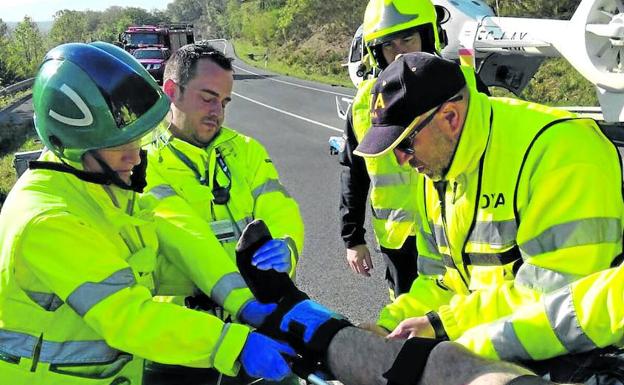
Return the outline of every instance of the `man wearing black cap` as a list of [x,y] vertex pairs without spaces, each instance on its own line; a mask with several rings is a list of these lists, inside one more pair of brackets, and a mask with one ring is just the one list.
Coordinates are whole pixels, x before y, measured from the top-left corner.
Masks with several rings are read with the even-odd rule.
[[[533,360],[559,354],[582,351],[599,343],[582,333],[576,313],[571,311],[545,312],[544,319],[551,324],[551,333],[537,332],[530,327],[515,328],[508,323],[493,321],[511,317],[539,302],[544,294],[566,287],[583,276],[606,269],[622,251],[622,234],[624,211],[620,162],[616,148],[601,132],[593,120],[578,118],[575,114],[520,100],[488,97],[466,87],[461,71],[455,63],[424,53],[402,55],[381,74],[373,90],[371,109],[372,127],[354,153],[366,157],[376,157],[393,151],[400,165],[407,163],[427,177],[424,185],[415,197],[421,216],[418,220],[419,275],[410,291],[382,310],[377,324],[391,332],[391,339],[418,336],[457,339],[474,352],[488,357],[513,361]],[[491,322],[497,327],[487,333],[467,333],[468,338],[459,338],[473,327]],[[588,305],[583,316],[590,317],[597,310]],[[592,343],[580,344],[577,337]]]

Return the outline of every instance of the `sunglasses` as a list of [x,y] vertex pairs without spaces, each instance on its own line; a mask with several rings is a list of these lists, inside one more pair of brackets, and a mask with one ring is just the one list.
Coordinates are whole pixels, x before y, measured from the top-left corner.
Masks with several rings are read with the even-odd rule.
[[455,102],[459,101],[463,99],[463,95],[456,95],[438,106],[433,112],[412,129],[411,133],[402,140],[395,148],[396,149],[408,155],[412,155],[415,153],[413,147],[413,143],[414,139],[419,132],[423,129],[431,122],[433,118],[442,107],[445,104],[449,102]]

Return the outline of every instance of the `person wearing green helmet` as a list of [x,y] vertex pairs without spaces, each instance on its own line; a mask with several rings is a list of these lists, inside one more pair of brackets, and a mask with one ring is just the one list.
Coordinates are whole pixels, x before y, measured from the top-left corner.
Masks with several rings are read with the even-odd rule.
[[[39,69],[33,89],[34,119],[37,133],[47,148],[38,160],[31,163],[9,194],[0,213],[0,371],[0,384],[141,384],[144,359],[193,367],[213,367],[226,374],[235,375],[241,365],[251,376],[278,379],[290,374],[290,370],[282,355],[294,355],[292,348],[260,334],[241,324],[225,323],[212,315],[153,300],[155,294],[176,294],[184,288],[171,285],[181,273],[175,266],[177,256],[159,244],[152,212],[138,208],[136,196],[146,183],[140,146],[158,137],[154,129],[169,111],[169,100],[144,68],[126,52],[110,44],[95,42],[90,44],[74,43],[61,45],[48,52]],[[211,266],[203,263],[194,268],[209,278]]]

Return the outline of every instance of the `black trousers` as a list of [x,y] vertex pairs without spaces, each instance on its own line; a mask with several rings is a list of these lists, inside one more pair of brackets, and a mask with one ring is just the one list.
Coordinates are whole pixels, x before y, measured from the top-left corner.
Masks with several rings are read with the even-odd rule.
[[416,246],[416,240],[415,236],[409,236],[400,249],[389,249],[381,246],[381,250],[386,266],[386,279],[388,286],[393,292],[395,297],[404,293],[409,292],[412,283],[418,275],[417,268],[417,262],[418,254]]
[[596,349],[588,352],[576,354],[570,354],[542,361],[537,361],[525,363],[525,366],[546,378],[552,381],[566,383],[581,383],[587,385],[624,385],[624,349],[620,349],[613,347],[606,347],[608,348]]
[[211,368],[194,368],[172,365],[165,365],[152,362],[147,362],[144,370],[143,385],[248,385],[252,384],[261,385],[299,385],[298,377],[292,375],[280,381],[275,382],[262,379],[262,380],[250,377],[241,369],[239,373],[236,377],[223,376],[219,380],[219,372]]

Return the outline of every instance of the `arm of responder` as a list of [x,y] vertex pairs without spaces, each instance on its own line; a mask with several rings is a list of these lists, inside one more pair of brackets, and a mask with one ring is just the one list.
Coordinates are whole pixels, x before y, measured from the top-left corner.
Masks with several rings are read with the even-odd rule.
[[542,360],[561,355],[579,353],[620,343],[624,338],[624,326],[621,321],[624,317],[624,307],[620,305],[624,290],[624,264],[618,267],[598,272],[545,295],[542,301],[517,309],[511,317],[473,328],[464,333],[457,341],[472,351],[484,357],[511,361],[530,360]]
[[262,219],[267,225],[274,239],[282,239],[287,243],[291,256],[289,274],[292,278],[296,270],[297,261],[303,250],[304,232],[304,226],[297,202],[292,198],[286,189],[280,182],[278,173],[273,163],[265,149],[261,144],[253,139],[249,138],[250,144],[250,149],[247,153],[247,178],[254,200],[253,216],[257,219]]
[[[554,125],[539,137],[526,159],[524,171],[520,178],[517,196],[517,208],[520,223],[517,233],[517,241],[523,260],[512,283],[508,281],[486,290],[477,290],[466,296],[455,296],[449,304],[440,308],[438,313],[441,321],[450,339],[456,339],[465,331],[473,327],[511,314],[522,305],[537,302],[542,295],[565,286],[582,277],[609,268],[614,258],[622,252],[622,219],[624,215],[624,204],[622,200],[622,173],[617,150],[600,131],[592,120],[575,120]],[[535,334],[533,339],[526,340],[538,348],[544,345],[544,341]]]
[[155,168],[148,167],[148,179],[152,188],[141,196],[140,205],[144,208],[152,210],[155,214],[156,229],[161,247],[167,259],[185,275],[190,278],[199,289],[231,314],[238,315],[245,304],[249,303],[254,297],[242,278],[234,262],[229,256],[215,236],[207,221],[199,216],[195,210],[166,183],[164,179],[156,172]]
[[115,244],[111,242],[89,223],[71,214],[61,212],[46,215],[35,219],[21,238],[15,254],[20,256],[15,268],[18,277],[22,269],[30,271],[46,288],[54,293],[94,330],[111,347],[157,362],[195,367],[213,367],[226,374],[233,375],[237,373],[239,365],[237,361],[249,333],[249,327],[236,324],[225,324],[217,318],[208,314],[191,310],[174,304],[154,302],[149,288],[137,283],[137,276]]
[[443,279],[446,269],[433,241],[433,235],[421,223],[417,223],[417,230],[416,239],[419,252],[418,269],[419,274],[412,284],[409,292],[399,296],[391,303],[385,306],[381,311],[377,321],[378,325],[389,331],[393,331],[401,321],[409,318],[422,316],[437,309],[441,306],[449,303],[455,293],[444,286]]
[[352,248],[356,246],[366,244],[364,224],[365,220],[366,204],[370,181],[363,158],[353,154],[353,151],[358,145],[352,126],[352,110],[349,108],[344,130],[345,146],[338,156],[339,163],[343,166],[340,175],[341,190],[339,210],[340,210],[341,228],[341,235],[346,248]]

